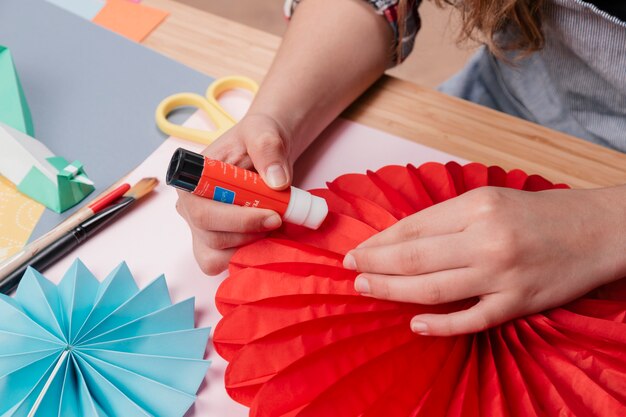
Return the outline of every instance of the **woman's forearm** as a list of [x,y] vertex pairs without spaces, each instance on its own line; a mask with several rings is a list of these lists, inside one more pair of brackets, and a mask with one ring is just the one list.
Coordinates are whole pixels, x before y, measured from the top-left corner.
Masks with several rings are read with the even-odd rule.
[[300,5],[294,15],[275,59],[249,111],[248,115],[261,114],[274,118],[290,136],[290,160],[294,161],[331,121],[335,118],[382,74],[389,63],[392,55],[393,34],[385,20],[376,14],[370,6],[359,0],[307,0]]
[[616,186],[618,187],[605,188],[594,191],[603,197],[602,201],[604,206],[602,212],[597,213],[598,217],[608,223],[607,232],[596,238],[608,240],[611,244],[610,247],[613,253],[611,255],[614,262],[609,264],[608,276],[610,281],[626,277],[626,185]]

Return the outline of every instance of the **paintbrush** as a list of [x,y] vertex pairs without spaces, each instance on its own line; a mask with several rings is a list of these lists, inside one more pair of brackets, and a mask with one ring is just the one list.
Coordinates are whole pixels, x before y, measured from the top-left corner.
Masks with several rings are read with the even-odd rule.
[[0,264],[0,281],[20,266],[28,262],[44,248],[48,246],[72,229],[95,214],[101,211],[113,202],[123,196],[130,188],[129,184],[125,183],[106,193],[87,206],[82,208],[77,211],[56,227],[36,240],[27,245],[23,249]]
[[27,268],[31,266],[40,272],[44,271],[48,267],[83,243],[106,225],[133,206],[135,202],[147,195],[159,184],[157,178],[144,178],[127,191],[123,196],[97,213],[83,221],[77,226],[63,234],[55,240],[39,250],[36,254],[25,263],[16,268],[0,280],[0,292],[6,294],[14,290]]

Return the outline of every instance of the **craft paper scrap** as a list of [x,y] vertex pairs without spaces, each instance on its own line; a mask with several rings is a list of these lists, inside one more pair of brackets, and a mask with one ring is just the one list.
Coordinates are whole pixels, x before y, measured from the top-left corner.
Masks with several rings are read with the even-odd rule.
[[197,391],[211,363],[203,359],[210,328],[194,328],[194,298],[172,304],[163,274],[140,291],[126,263],[122,263],[101,282],[77,259],[57,286],[31,268],[25,273],[14,298],[0,295],[0,371],[0,416],[72,416],[95,417],[144,416],[181,417],[195,401]]
[[28,135],[33,136],[34,132],[32,120],[30,112],[12,57],[10,50],[6,47],[0,45],[0,122],[4,123]]
[[86,175],[81,163],[77,161],[70,163],[61,157],[55,156],[44,144],[29,136],[4,124],[0,123],[0,174],[16,185],[18,190],[51,209],[59,213],[75,205],[95,189],[94,184]]
[[563,306],[520,318],[481,332],[447,337],[421,336],[410,331],[410,320],[417,314],[451,313],[469,308],[479,300],[469,299],[437,305],[420,305],[365,297],[356,292],[353,285],[358,272],[342,268],[345,254],[365,240],[406,217],[478,187],[499,186],[532,192],[566,187],[536,175],[479,164],[429,163],[416,166],[391,165],[362,174],[344,174],[311,193],[325,198],[329,206],[329,216],[317,231],[287,223],[264,239],[240,248],[231,259],[228,278],[221,283],[216,295],[216,306],[223,316],[212,337],[217,352],[230,362],[225,374],[225,387],[233,399],[250,407],[250,417],[309,416],[521,416],[530,417],[568,415],[599,417],[624,415],[626,400],[626,278]]
[[108,0],[104,8],[94,17],[93,22],[139,43],[148,36],[169,14],[168,12],[125,0]]
[[0,176],[0,262],[8,258],[21,250],[28,240],[37,222],[46,207],[21,193],[20,193],[14,185],[4,177]]
[[105,0],[46,0],[46,1],[88,20],[92,20],[105,5]]

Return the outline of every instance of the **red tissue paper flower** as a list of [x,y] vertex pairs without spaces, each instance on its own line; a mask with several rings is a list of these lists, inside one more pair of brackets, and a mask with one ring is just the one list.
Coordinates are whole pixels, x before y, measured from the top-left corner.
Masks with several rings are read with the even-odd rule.
[[387,166],[373,173],[344,175],[312,193],[326,198],[331,212],[321,228],[315,231],[287,224],[267,238],[241,248],[232,258],[229,277],[221,284],[215,299],[223,318],[214,332],[215,350],[229,362],[225,377],[226,390],[233,399],[250,407],[250,416],[385,416],[425,416],[432,417],[475,416],[493,417],[508,416],[626,416],[626,287],[623,280],[562,307],[518,319],[480,333],[448,337],[419,336],[410,331],[409,323],[412,316],[425,312],[448,312],[468,307],[468,302],[431,306],[385,301],[359,295],[352,289],[356,273],[341,267],[345,252],[404,217],[477,187],[489,185],[536,191],[563,187],[536,175],[473,163],[462,166],[454,162],[446,164],[428,163],[419,167]]

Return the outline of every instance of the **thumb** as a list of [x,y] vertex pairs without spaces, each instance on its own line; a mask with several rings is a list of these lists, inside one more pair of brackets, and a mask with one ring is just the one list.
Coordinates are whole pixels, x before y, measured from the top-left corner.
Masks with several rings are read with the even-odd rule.
[[266,131],[255,135],[247,141],[247,151],[255,168],[267,185],[272,188],[280,190],[286,188],[291,184],[292,176],[291,167],[288,161],[287,152],[284,142],[277,131]]

